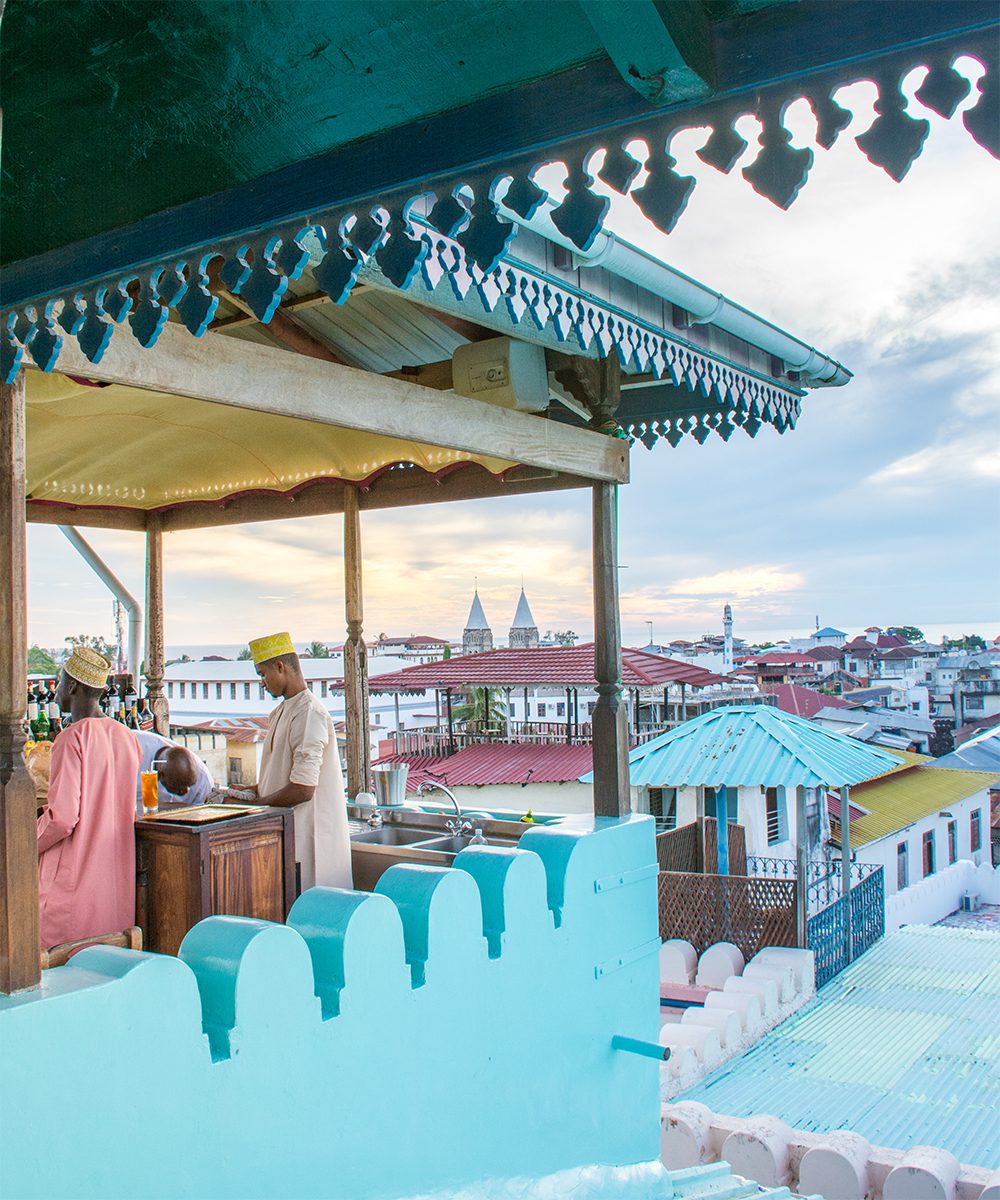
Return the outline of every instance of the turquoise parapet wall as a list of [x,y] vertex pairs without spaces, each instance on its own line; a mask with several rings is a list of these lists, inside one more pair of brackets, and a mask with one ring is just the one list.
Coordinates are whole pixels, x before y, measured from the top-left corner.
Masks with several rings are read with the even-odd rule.
[[210,917],[188,933],[178,958],[96,947],[45,973],[39,990],[0,999],[0,1194],[13,1200],[62,1197],[327,1198],[369,1200],[475,1189],[469,1194],[494,1194],[487,1181],[528,1180],[583,1168],[608,1182],[580,1194],[670,1197],[670,1178],[659,1169],[658,1067],[653,1060],[611,1048],[615,1034],[656,1042],[658,1034],[657,889],[653,821],[635,816],[621,821],[596,819],[527,831],[518,849],[468,848],[449,869],[394,865],[373,894],[317,888],[299,897],[285,926],[240,918]]

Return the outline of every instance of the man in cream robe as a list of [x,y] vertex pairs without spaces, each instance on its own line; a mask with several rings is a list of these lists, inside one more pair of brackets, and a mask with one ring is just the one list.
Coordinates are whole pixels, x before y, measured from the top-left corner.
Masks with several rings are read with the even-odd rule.
[[350,850],[345,793],[334,724],[328,712],[306,685],[299,661],[288,633],[251,641],[250,647],[257,672],[270,694],[282,700],[270,716],[257,787],[260,803],[294,808],[295,851],[299,867],[301,891],[316,885],[350,888],[352,884]]

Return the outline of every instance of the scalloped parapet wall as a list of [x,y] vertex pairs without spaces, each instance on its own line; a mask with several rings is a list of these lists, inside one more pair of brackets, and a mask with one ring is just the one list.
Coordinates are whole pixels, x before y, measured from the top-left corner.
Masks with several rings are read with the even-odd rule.
[[[470,847],[448,870],[399,864],[385,873],[375,894],[316,888],[299,897],[285,926],[235,917],[210,917],[190,931],[177,958],[94,946],[45,975],[39,990],[0,999],[0,1192],[24,1200],[34,1197],[324,1197],[360,1200],[439,1193],[514,1178],[529,1180],[566,1171],[656,1164],[659,1147],[656,1061],[611,1048],[615,1034],[656,1042],[658,953],[655,849],[650,817],[620,820],[584,819],[525,832],[518,850]],[[670,1176],[654,1165],[628,1195],[671,1197]]]

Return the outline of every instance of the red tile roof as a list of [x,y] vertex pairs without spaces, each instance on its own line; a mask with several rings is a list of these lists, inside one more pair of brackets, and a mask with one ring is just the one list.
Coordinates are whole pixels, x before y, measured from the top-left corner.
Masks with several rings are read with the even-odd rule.
[[591,745],[555,745],[485,743],[471,745],[450,756],[436,756],[397,754],[378,759],[381,763],[406,762],[410,768],[407,781],[407,790],[413,792],[422,781],[438,781],[450,786],[461,786],[566,782],[574,781],[593,769]]
[[[595,681],[593,643],[578,646],[529,649],[499,649],[418,665],[369,679],[372,692],[412,692],[468,686],[501,687],[530,686],[591,687]],[[663,687],[675,683],[684,683],[698,689],[723,682],[722,677],[703,668],[639,650],[623,648],[623,685],[628,688]]]
[[839,660],[841,656],[841,650],[837,647],[826,645],[820,645],[805,652],[805,656],[813,661],[832,661]]
[[773,665],[794,664],[811,664],[813,660],[808,654],[794,651],[768,651],[767,653],[760,655],[753,659],[751,664]]
[[798,685],[787,683],[764,689],[770,694],[775,696],[777,707],[783,711],[809,720],[824,707],[847,707],[844,701],[836,696],[829,695]]
[[186,732],[219,734],[234,742],[255,743],[263,741],[267,733],[269,722],[269,716],[233,716],[235,717],[217,718],[197,723],[185,724],[182,728]]
[[890,648],[880,652],[880,658],[889,661],[913,659],[920,657],[920,652],[916,650],[909,644]]

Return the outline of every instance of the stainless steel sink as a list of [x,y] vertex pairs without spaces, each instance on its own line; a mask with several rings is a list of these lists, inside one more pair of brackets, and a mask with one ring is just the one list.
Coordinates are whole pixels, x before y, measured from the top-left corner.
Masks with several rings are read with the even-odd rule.
[[[434,850],[453,855],[473,844],[471,835],[454,835],[446,837],[437,838],[420,843],[423,849]],[[485,844],[489,846],[509,848],[517,847],[517,838],[494,836],[488,836]]]
[[[453,835],[448,832],[449,815],[416,811],[409,809],[383,810],[384,825],[377,829],[364,828],[351,835],[353,886],[360,890],[372,890],[382,873],[396,863],[442,866],[451,866],[456,854],[471,844],[471,835]],[[490,846],[517,847],[519,837],[531,826],[499,819],[475,819]],[[352,810],[350,815],[357,819],[360,814]]]
[[352,843],[360,843],[383,846],[403,846],[423,841],[433,836],[432,830],[409,828],[397,826],[384,826],[376,829],[371,829],[353,836]]

